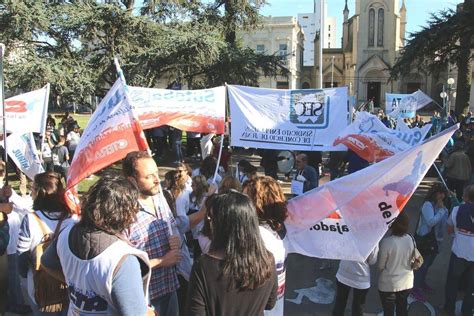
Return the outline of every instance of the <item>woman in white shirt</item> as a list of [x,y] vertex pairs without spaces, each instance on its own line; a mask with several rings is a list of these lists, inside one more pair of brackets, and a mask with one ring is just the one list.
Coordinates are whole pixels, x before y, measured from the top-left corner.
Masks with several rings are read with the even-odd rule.
[[27,214],[23,219],[20,228],[17,247],[18,259],[18,263],[21,277],[26,278],[28,297],[34,315],[46,315],[44,314],[59,315],[66,314],[67,308],[61,312],[53,313],[40,312],[35,299],[35,288],[33,279],[32,262],[31,255],[44,236],[42,227],[46,227],[49,231],[49,233],[54,232],[60,223],[62,227],[66,227],[70,221],[68,209],[64,201],[64,191],[60,177],[57,173],[51,172],[45,172],[35,176],[32,188],[33,207],[34,212]]
[[380,272],[378,283],[378,288],[385,316],[390,316],[395,315],[395,309],[397,316],[408,316],[408,307],[407,298],[413,286],[414,277],[410,262],[414,247],[414,242],[408,233],[409,219],[405,212],[402,212],[393,223],[391,227],[391,235],[385,238],[381,241],[378,259],[378,267]]

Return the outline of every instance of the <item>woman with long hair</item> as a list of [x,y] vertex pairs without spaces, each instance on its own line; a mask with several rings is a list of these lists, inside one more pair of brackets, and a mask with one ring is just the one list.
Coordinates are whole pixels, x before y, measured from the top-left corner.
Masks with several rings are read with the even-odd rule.
[[231,190],[236,190],[234,191],[242,192],[242,188],[241,184],[238,179],[231,175],[226,175],[222,180],[219,185],[219,192],[223,192]]
[[[203,175],[199,175],[192,178],[192,191],[189,196],[190,204],[188,214],[193,214],[198,212],[203,206],[208,194],[209,185],[206,179]],[[200,256],[202,252],[201,248],[198,242],[198,237],[204,225],[204,221],[202,219],[192,230],[192,238],[189,238],[193,249],[193,258],[196,258]]]
[[33,211],[25,216],[22,221],[20,228],[17,246],[17,252],[19,255],[18,262],[20,274],[26,280],[28,297],[27,298],[33,311],[33,315],[59,315],[66,314],[66,310],[54,313],[48,313],[40,311],[41,306],[39,306],[35,298],[35,291],[32,256],[35,252],[36,248],[46,236],[67,225],[66,221],[70,221],[69,212],[64,199],[64,189],[62,184],[60,175],[54,172],[47,171],[36,175],[33,182],[31,195],[33,200]]
[[[442,233],[446,229],[444,224],[447,222],[448,212],[444,202],[449,193],[442,184],[435,184],[429,191],[425,198],[418,220],[416,230],[415,239],[417,247],[424,259],[423,265],[415,273],[414,288],[411,294],[413,298],[424,302],[426,299],[422,291],[429,293],[433,292],[433,289],[427,285],[425,280],[428,270],[433,263],[438,253],[438,239],[442,239]],[[438,236],[441,231],[441,237]]]
[[281,187],[276,180],[269,176],[260,176],[246,181],[243,186],[243,192],[247,194],[255,207],[259,222],[259,229],[263,240],[267,249],[273,254],[278,278],[278,299],[274,308],[269,311],[265,311],[265,315],[283,315],[284,305],[284,295],[286,270],[285,268],[286,252],[283,240],[286,234],[284,222],[288,215],[287,202]]
[[194,264],[189,285],[188,298],[186,306],[186,315],[262,315],[264,309],[270,309],[274,306],[276,299],[277,283],[273,256],[266,248],[260,235],[258,219],[254,208],[248,197],[240,193],[231,191],[223,194],[218,194],[209,198],[206,203],[211,232],[211,244],[209,253],[198,258]]
[[380,242],[380,246],[378,258],[378,267],[379,271],[378,288],[382,304],[384,315],[391,316],[395,315],[400,316],[408,316],[408,296],[413,286],[414,277],[412,268],[410,264],[415,245],[414,241],[408,233],[409,223],[409,219],[405,212],[401,212],[391,226],[391,235],[387,236]]

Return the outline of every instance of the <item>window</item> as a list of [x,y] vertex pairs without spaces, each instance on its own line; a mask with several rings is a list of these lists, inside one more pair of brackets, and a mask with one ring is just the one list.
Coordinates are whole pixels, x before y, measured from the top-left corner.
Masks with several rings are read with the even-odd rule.
[[265,45],[261,44],[257,44],[256,47],[256,52],[259,53],[264,53],[265,51]]
[[377,46],[382,48],[384,39],[384,9],[382,8],[381,7],[378,11],[378,17],[377,36]]
[[374,46],[374,42],[375,24],[374,26],[375,20],[375,11],[374,9],[370,9],[369,12],[369,21],[368,40],[368,45],[369,47],[373,47]]
[[286,56],[287,54],[287,44],[279,44],[279,55],[282,56]]

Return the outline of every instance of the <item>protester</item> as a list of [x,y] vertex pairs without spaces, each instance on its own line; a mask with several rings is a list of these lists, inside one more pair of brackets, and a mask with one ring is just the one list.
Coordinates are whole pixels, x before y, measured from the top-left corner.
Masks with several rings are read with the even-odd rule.
[[[192,176],[200,175],[204,175],[209,183],[211,184],[213,182],[214,176],[217,166],[217,162],[215,158],[210,156],[209,156],[204,159],[200,162],[200,167],[192,171]],[[216,176],[215,181],[218,186],[222,179],[222,178],[217,172]]]
[[0,256],[4,254],[8,246],[10,239],[9,229],[8,218],[6,212],[0,212]]
[[412,238],[408,233],[409,223],[409,219],[405,212],[401,212],[391,227],[391,235],[383,239],[380,244],[380,248],[378,258],[378,267],[380,272],[378,282],[378,288],[385,316],[390,316],[395,315],[395,309],[397,316],[408,316],[408,307],[407,298],[413,286],[413,271],[410,264],[411,259],[414,248],[414,242]]
[[329,161],[327,165],[328,165],[330,173],[330,179],[331,181],[336,179],[344,175],[346,162],[345,163],[347,151],[331,151]]
[[238,162],[238,168],[239,170],[238,174],[239,178],[239,182],[242,184],[246,181],[257,176],[257,168],[251,164],[248,160],[244,159],[243,159]]
[[156,127],[152,129],[151,133],[153,141],[153,151],[157,156],[158,159],[163,159],[165,156],[165,154],[168,149],[167,136],[166,138],[168,126],[164,125],[162,126]]
[[248,195],[254,206],[259,220],[259,225],[261,236],[268,251],[272,253],[275,260],[275,264],[278,281],[277,301],[274,308],[269,311],[265,311],[265,315],[283,315],[284,309],[284,296],[286,273],[285,261],[287,255],[284,243],[283,241],[286,235],[286,230],[284,222],[288,215],[287,202],[281,187],[275,179],[266,176],[264,177],[258,177],[249,180],[244,183],[244,193]]
[[170,127],[171,137],[171,146],[175,154],[175,159],[174,163],[179,163],[184,161],[184,156],[182,150],[182,130],[179,129],[174,127]]
[[69,314],[77,315],[96,314],[119,315],[145,315],[147,311],[147,299],[148,285],[151,271],[147,254],[130,246],[123,233],[134,222],[139,208],[138,199],[138,191],[136,185],[122,176],[104,175],[96,182],[82,198],[81,207],[81,218],[79,223],[67,226],[61,233],[56,241],[47,250],[42,258],[42,265],[54,274],[63,273],[70,292]]
[[176,169],[179,175],[185,183],[185,190],[191,192],[189,191],[192,191],[191,185],[192,181],[191,175],[192,177],[192,168],[186,163],[179,163]]
[[444,227],[442,222],[447,220],[448,211],[444,203],[445,198],[447,197],[448,193],[444,186],[440,184],[435,184],[427,194],[418,219],[415,237],[417,247],[424,259],[423,265],[414,273],[414,288],[411,294],[412,297],[420,301],[425,301],[426,299],[422,291],[429,293],[434,291],[425,281],[428,270],[433,263],[436,257],[439,252],[439,248],[435,229],[437,225]]
[[242,186],[238,179],[231,175],[227,175],[229,176],[225,176],[220,183],[218,191],[221,192],[225,192],[230,190],[234,190],[238,192],[241,192],[242,190]]
[[278,155],[279,151],[271,149],[263,149],[260,155],[261,155],[262,158],[260,164],[264,169],[264,172],[266,176],[270,176],[275,179],[278,180],[278,174],[277,176],[278,168]]
[[186,306],[186,315],[206,315],[210,316],[225,315],[261,315],[264,309],[270,309],[275,305],[277,289],[277,282],[273,256],[265,247],[259,231],[257,215],[248,197],[240,193],[234,192],[229,192],[211,197],[206,204],[208,208],[208,215],[212,233],[210,252],[197,259],[194,264],[189,285],[188,298]]
[[[207,196],[208,195],[209,185],[206,179],[203,175],[199,175],[192,178],[192,191],[189,196],[190,201],[188,215],[195,213],[202,209]],[[204,222],[202,219],[192,230],[192,235],[188,238],[188,242],[192,245],[193,253],[193,258],[197,258],[201,255],[202,251],[198,242],[198,236],[203,228]]]
[[52,155],[54,167],[54,171],[61,175],[65,182],[67,181],[67,176],[70,165],[69,162],[70,158],[68,149],[65,145],[65,137],[60,135],[58,144],[53,147],[52,151]]
[[8,213],[8,222],[10,238],[6,251],[8,259],[8,293],[6,311],[8,312],[22,314],[31,312],[31,308],[25,302],[21,289],[19,272],[18,271],[18,255],[16,251],[20,227],[23,217],[30,212],[33,202],[29,194],[23,197],[18,194],[8,186],[3,186],[3,181],[5,174],[6,167],[4,162],[0,160],[0,186],[2,187],[0,191],[0,212]]
[[66,142],[69,153],[69,162],[71,162],[74,156],[75,151],[78,144],[80,140],[81,135],[80,134],[80,129],[79,125],[76,123],[72,125],[72,130],[68,132],[66,138]]
[[318,174],[314,167],[308,165],[308,160],[306,154],[301,153],[296,156],[296,169],[297,173],[296,173],[292,182],[292,193],[295,195],[299,195],[317,187],[318,185]]
[[47,171],[54,171],[54,164],[52,154],[52,149],[54,148],[55,144],[52,139],[51,135],[51,131],[47,130],[46,129],[44,136],[42,140],[41,151],[41,155],[43,163],[44,170]]
[[[219,167],[221,170],[221,174],[227,173],[229,169],[229,162],[231,158],[232,154],[230,149],[229,146],[229,141],[228,137],[224,137],[223,143],[222,146],[221,156],[219,162]],[[212,155],[216,160],[219,158],[219,155],[221,144],[222,139],[220,138],[224,136],[219,136],[221,137],[217,137],[213,138],[214,147]]]
[[[46,313],[39,311],[35,297],[35,290],[32,256],[35,251],[37,245],[41,243],[46,234],[58,231],[58,227],[66,227],[71,220],[69,217],[69,211],[64,200],[64,189],[59,175],[53,172],[46,172],[35,175],[32,188],[33,208],[34,212],[28,214],[23,218],[20,229],[17,247],[19,272],[22,278],[26,279],[28,297],[29,303],[34,315],[45,315]],[[63,309],[61,312],[53,313],[48,313],[54,315],[65,315],[67,311]]]
[[462,280],[466,280],[467,286],[465,292],[461,310],[463,316],[471,316],[474,309],[474,210],[474,185],[469,185],[465,190],[463,196],[464,204],[454,207],[448,221],[448,232],[454,235],[445,289],[445,302],[444,309],[450,315],[454,315],[456,299],[459,286]]
[[470,179],[472,168],[469,158],[465,153],[463,147],[464,143],[459,141],[454,143],[453,150],[449,156],[445,164],[446,171],[447,183],[448,188],[456,193],[456,197],[460,200],[462,199],[464,187]]
[[197,132],[191,132],[187,131],[186,134],[187,142],[186,147],[187,157],[193,157],[198,160],[200,156],[201,158],[200,148],[201,150],[200,146],[201,134]]
[[[125,176],[135,179],[140,192],[139,201],[141,207],[137,215],[137,220],[127,232],[130,242],[136,247],[147,252],[152,270],[149,295],[151,303],[160,315],[178,315],[179,311],[176,291],[179,287],[176,268],[183,256],[181,249],[183,245],[177,223],[160,191],[160,183],[158,173],[158,168],[153,158],[146,151],[135,151],[129,153],[123,161],[122,166],[122,171]],[[205,217],[205,208],[199,212],[181,218],[183,222],[181,226],[182,231],[187,231],[197,225]],[[181,216],[177,210],[177,217]]]
[[353,295],[352,308],[352,316],[363,316],[363,314],[365,299],[371,285],[370,278],[370,265],[377,263],[378,248],[377,244],[373,251],[369,255],[366,261],[361,262],[344,260],[340,260],[339,268],[336,275],[337,283],[337,293],[332,316],[343,316],[345,312],[347,302],[350,291],[352,290]]

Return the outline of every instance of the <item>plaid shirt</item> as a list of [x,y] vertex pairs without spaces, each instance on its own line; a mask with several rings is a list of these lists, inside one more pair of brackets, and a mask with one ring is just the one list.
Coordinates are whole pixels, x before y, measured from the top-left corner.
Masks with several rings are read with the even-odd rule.
[[[151,211],[146,209],[143,205],[137,215],[137,221],[131,227],[128,233],[128,237],[131,243],[137,248],[146,252],[150,259],[162,257],[170,250],[169,244],[170,226],[176,232],[176,224],[173,216],[166,205],[160,204],[160,194],[153,197],[156,210],[156,215]],[[177,290],[179,286],[176,269],[176,266],[152,269],[149,291],[149,298],[152,300],[173,292]]]

